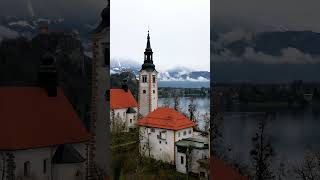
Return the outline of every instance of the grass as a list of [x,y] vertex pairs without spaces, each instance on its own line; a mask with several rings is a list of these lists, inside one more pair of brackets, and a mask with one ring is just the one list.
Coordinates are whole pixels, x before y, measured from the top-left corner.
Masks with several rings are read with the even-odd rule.
[[121,133],[111,134],[111,146],[116,146],[122,144],[133,142],[135,142],[139,140],[139,136],[138,131],[134,131],[134,132],[125,133]]
[[140,156],[139,151],[139,147],[138,143],[129,143],[133,140],[137,140],[133,133],[124,133],[113,136],[113,145],[117,148],[112,148],[111,175],[112,179],[129,180],[172,180],[183,180],[187,179],[191,180],[197,179],[199,178],[189,176],[189,178],[186,177],[188,175],[177,172],[175,166],[159,161],[153,159]]

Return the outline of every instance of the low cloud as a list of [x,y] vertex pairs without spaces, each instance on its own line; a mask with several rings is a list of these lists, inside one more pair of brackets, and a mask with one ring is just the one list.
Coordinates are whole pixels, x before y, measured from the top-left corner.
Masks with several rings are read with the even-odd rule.
[[0,41],[2,41],[4,39],[10,39],[17,38],[19,35],[17,32],[3,26],[0,26]]
[[320,57],[315,57],[310,55],[302,52],[298,49],[290,47],[282,49],[281,51],[281,55],[279,56],[275,56],[256,51],[252,48],[251,47],[247,47],[244,52],[241,56],[237,56],[227,49],[219,54],[213,54],[213,56],[212,60],[215,62],[224,62],[245,63],[250,63],[271,64],[311,64],[320,63]]

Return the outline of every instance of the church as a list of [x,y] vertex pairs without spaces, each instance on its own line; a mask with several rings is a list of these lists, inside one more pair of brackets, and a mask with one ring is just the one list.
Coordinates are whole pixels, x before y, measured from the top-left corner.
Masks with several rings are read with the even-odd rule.
[[193,136],[193,128],[195,124],[189,119],[179,112],[171,108],[158,107],[158,79],[157,77],[158,73],[153,62],[153,52],[151,47],[149,31],[148,31],[146,48],[144,54],[144,62],[139,73],[139,88],[138,97],[139,107],[138,111],[142,118],[138,120],[137,124],[139,127],[139,134],[142,139],[139,146],[140,152],[144,156],[172,164],[175,164],[175,143],[181,139],[188,138]]

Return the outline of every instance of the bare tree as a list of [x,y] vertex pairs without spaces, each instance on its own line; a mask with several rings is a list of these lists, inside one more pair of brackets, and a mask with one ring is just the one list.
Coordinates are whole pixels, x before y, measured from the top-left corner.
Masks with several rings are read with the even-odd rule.
[[176,111],[180,111],[180,98],[177,92],[178,91],[175,91],[174,96],[174,108]]
[[266,126],[266,119],[268,119],[264,117],[260,119],[259,120],[258,125],[258,129],[255,135],[252,139],[253,144],[253,148],[250,152],[251,157],[252,159],[252,163],[255,170],[254,175],[254,179],[257,180],[264,180],[273,179],[275,178],[272,172],[271,167],[271,159],[274,154],[273,149],[269,140],[265,132]]
[[194,98],[192,97],[191,96],[190,103],[188,106],[189,118],[189,119],[193,121],[194,122],[196,122],[196,115],[197,109],[196,105],[194,101]]
[[7,180],[14,180],[15,178],[15,171],[16,167],[14,159],[14,156],[12,152],[8,152],[6,153],[7,159],[6,157],[7,161]]
[[171,97],[166,97],[168,98],[164,98],[163,105],[161,106],[169,108],[171,104]]
[[210,126],[210,115],[207,111],[206,113],[202,115],[204,123],[204,130],[205,132],[209,132]]
[[5,153],[0,153],[0,164],[1,162],[0,166],[1,178],[1,180],[4,180],[5,176],[6,168],[5,169],[6,163]]
[[214,156],[220,157],[218,150],[219,145],[224,144],[222,143],[223,139],[223,135],[221,131],[223,127],[223,118],[222,113],[216,113],[215,115],[214,113],[213,121],[210,122],[210,146],[216,148],[210,148],[211,152],[209,153],[216,155]]
[[112,116],[112,122],[111,120],[112,132],[113,134],[117,134],[123,132],[125,129],[126,131],[126,121],[123,121],[119,114],[115,115],[117,116],[113,115]]
[[146,127],[142,127],[144,128],[139,128],[139,138],[140,150],[140,154],[145,155],[147,151],[148,155],[149,159],[151,156],[151,150],[152,148],[150,144],[150,132],[148,132],[148,128]]
[[316,180],[320,179],[320,154],[311,153],[307,153],[305,156],[303,161],[299,164],[294,167],[294,174],[298,175],[297,176],[297,178],[304,180]]
[[192,162],[192,150],[193,150],[192,146],[189,145],[186,149],[186,165],[187,179],[189,179],[189,171],[191,170]]
[[288,179],[289,170],[287,166],[285,166],[289,163],[283,160],[281,160],[277,171],[277,175],[276,175],[278,180],[283,180]]

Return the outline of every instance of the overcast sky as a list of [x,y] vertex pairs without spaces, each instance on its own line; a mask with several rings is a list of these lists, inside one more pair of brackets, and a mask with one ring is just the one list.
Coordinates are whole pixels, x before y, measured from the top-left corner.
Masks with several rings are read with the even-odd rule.
[[154,62],[157,69],[167,69],[178,66],[184,66],[196,70],[210,70],[210,0],[121,0],[116,0],[111,2],[111,58],[120,58],[131,59],[143,63],[143,55],[146,45],[148,26],[150,30],[151,44],[154,54]]
[[77,22],[90,21],[98,19],[100,14],[101,10],[106,6],[107,2],[106,0],[0,0],[0,16],[11,16],[28,17],[33,14],[37,17],[49,17],[60,18],[60,17],[68,19]]
[[243,21],[247,23],[252,23],[261,25],[266,26],[281,27],[285,27],[292,30],[311,30],[315,31],[320,32],[320,25],[319,21],[320,13],[319,9],[320,5],[320,0],[239,0],[215,0],[211,3],[212,11],[211,17],[213,16],[212,22],[219,20],[219,21],[224,20],[226,23],[235,23],[231,21]]

